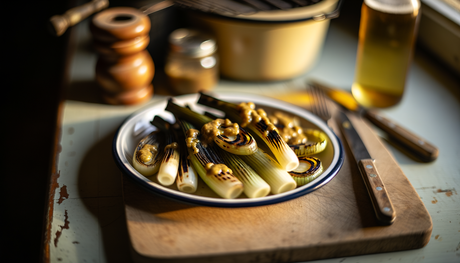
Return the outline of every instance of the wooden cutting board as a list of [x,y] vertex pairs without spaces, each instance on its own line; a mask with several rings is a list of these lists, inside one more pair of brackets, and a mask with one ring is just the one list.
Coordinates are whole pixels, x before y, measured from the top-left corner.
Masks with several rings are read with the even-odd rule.
[[[340,172],[328,184],[314,192],[296,199],[273,205],[245,208],[219,208],[189,205],[154,195],[135,184],[129,178],[123,177],[124,198],[128,231],[132,247],[132,255],[136,262],[156,262],[160,261],[177,262],[293,262],[422,248],[428,243],[432,229],[431,218],[415,190],[401,170],[397,163],[367,123],[354,116],[349,116],[368,147],[385,184],[397,214],[395,222],[390,226],[379,226],[375,218],[366,189],[348,147],[344,142],[345,162]],[[331,119],[330,124],[340,139],[342,137],[335,122]]]

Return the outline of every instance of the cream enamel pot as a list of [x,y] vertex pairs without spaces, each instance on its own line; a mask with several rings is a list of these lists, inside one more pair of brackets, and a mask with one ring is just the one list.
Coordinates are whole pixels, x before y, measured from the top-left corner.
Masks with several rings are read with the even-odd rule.
[[233,79],[247,81],[272,81],[288,79],[298,76],[306,72],[314,66],[320,54],[329,25],[330,19],[338,16],[341,0],[323,0],[315,4],[303,7],[294,8],[287,10],[275,10],[259,12],[249,15],[228,16],[196,12],[188,12],[188,20],[191,25],[214,35],[216,39],[220,58],[220,72],[222,76]]

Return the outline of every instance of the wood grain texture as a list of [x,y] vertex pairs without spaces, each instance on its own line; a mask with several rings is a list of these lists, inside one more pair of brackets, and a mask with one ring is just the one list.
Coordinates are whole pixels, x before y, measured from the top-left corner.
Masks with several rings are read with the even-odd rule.
[[[325,186],[314,192],[296,199],[273,205],[245,208],[219,208],[189,205],[157,196],[146,191],[126,177],[123,177],[123,185],[127,224],[134,258],[136,262],[164,261],[169,262],[292,262],[421,248],[428,243],[432,229],[431,217],[414,189],[396,162],[367,124],[360,119],[349,116],[375,160],[375,164],[384,182],[398,216],[392,226],[380,226],[376,218],[364,183],[348,148],[344,145],[346,153],[345,163],[338,175]],[[336,123],[331,120],[330,125],[338,132]]]

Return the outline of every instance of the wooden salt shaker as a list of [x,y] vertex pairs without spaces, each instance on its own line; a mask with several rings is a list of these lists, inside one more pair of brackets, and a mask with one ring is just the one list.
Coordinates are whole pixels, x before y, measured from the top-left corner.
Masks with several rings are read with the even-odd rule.
[[107,103],[116,105],[120,104],[124,105],[141,103],[150,99],[153,94],[153,87],[152,82],[155,70],[153,61],[149,53],[145,50],[150,41],[149,32],[151,27],[149,18],[144,14],[136,9],[128,7],[113,7],[101,12],[94,16],[90,28],[93,38],[95,49],[99,52],[99,57],[96,66],[96,80],[102,89],[102,97]]

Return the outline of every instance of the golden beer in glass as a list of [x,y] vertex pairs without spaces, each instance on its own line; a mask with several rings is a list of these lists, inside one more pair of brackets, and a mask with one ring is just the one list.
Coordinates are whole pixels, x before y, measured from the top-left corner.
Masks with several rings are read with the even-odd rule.
[[381,108],[393,106],[401,100],[403,95],[406,83],[406,79],[412,58],[414,44],[416,37],[419,19],[420,4],[419,0],[364,0],[362,7],[359,34],[359,39],[354,82],[352,86],[352,93],[356,100],[362,105],[366,107],[376,107]]

